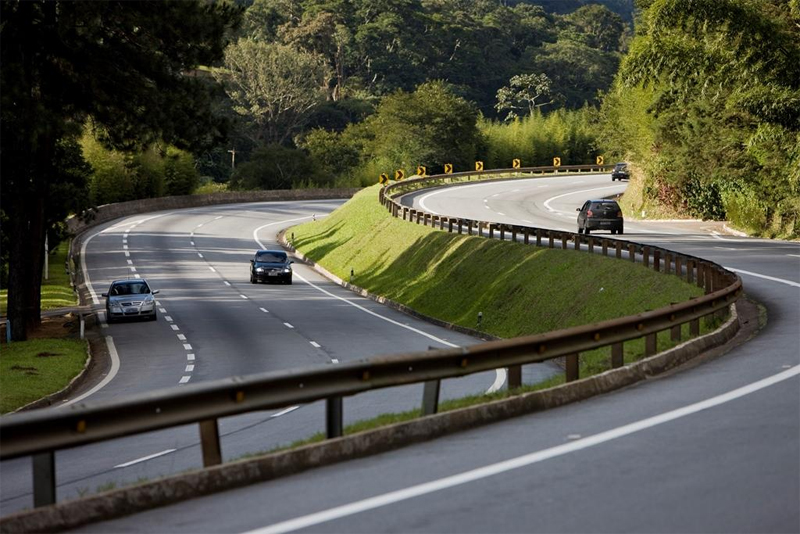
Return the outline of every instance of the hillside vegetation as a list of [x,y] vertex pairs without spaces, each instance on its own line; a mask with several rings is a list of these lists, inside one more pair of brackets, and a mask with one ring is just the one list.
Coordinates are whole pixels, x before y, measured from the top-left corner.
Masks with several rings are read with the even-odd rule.
[[353,284],[406,305],[424,314],[467,327],[475,328],[478,312],[484,314],[481,330],[507,338],[589,323],[637,313],[701,295],[701,290],[673,276],[666,276],[630,263],[574,251],[532,247],[528,245],[448,233],[393,218],[378,203],[378,186],[364,190],[326,218],[292,228],[296,249],[346,281],[354,270]]

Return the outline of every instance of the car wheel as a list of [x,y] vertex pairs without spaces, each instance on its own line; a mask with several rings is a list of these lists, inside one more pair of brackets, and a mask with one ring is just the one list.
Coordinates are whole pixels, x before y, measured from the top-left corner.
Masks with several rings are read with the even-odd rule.
[[151,321],[156,321],[157,319],[157,314],[155,311],[148,319]]
[[107,312],[106,316],[106,320],[107,324],[112,324],[117,321]]
[[255,285],[256,281],[255,277],[251,274],[250,279],[250,283]]
[[623,234],[623,229],[621,228],[617,230],[618,235],[619,234]]

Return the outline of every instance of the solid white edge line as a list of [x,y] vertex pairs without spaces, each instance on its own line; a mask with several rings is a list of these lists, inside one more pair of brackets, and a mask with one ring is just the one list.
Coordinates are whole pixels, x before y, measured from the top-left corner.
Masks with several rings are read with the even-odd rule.
[[800,283],[768,276],[743,270],[737,269],[730,267],[724,267],[727,269],[734,272],[756,277],[776,282],[781,283],[795,287],[800,287]]
[[271,415],[270,417],[273,418],[279,417],[283,415],[287,414],[298,409],[301,406],[294,406],[288,408],[284,410]]
[[165,455],[176,451],[178,449],[167,449],[167,450],[128,462],[114,466],[114,468],[122,468],[130,466],[139,463]]
[[106,336],[105,338],[111,360],[111,367],[108,373],[101,382],[87,392],[62,404],[62,406],[67,406],[80,401],[95,393],[104,387],[113,380],[119,371],[121,364],[119,356],[112,338],[111,336]]
[[796,366],[788,370],[721,395],[671,411],[564,444],[447,477],[304,516],[249,531],[243,534],[277,534],[290,532],[360,513],[366,511],[471,482],[527,466],[601,444],[681,418],[723,404],[800,375],[800,366]]
[[544,207],[548,209],[548,211],[556,213],[565,213],[560,210],[556,210],[549,205],[553,200],[559,199],[567,196],[601,190],[615,188],[620,187],[617,185],[612,186],[606,186],[602,187],[583,190],[575,191],[555,196],[550,198],[543,203]]

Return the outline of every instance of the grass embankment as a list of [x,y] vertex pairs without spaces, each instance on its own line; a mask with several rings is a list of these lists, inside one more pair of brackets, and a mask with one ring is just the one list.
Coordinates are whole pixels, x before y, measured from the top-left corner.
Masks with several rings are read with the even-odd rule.
[[[702,295],[702,290],[675,277],[661,274],[629,262],[570,250],[535,248],[529,245],[447,233],[393,218],[377,203],[378,186],[364,190],[325,219],[291,228],[296,249],[341,278],[348,281],[352,268],[354,284],[408,306],[423,314],[463,326],[475,328],[479,311],[484,315],[480,330],[505,338],[538,333],[635,314]],[[547,381],[512,391],[505,390],[441,402],[441,412],[554,386],[564,382],[564,375],[559,375]],[[610,368],[610,347],[580,354],[580,373],[583,378]],[[347,434],[419,417],[422,412],[414,410],[358,422],[344,429]],[[640,359],[644,352],[644,340],[625,342],[624,355],[626,364]],[[675,345],[666,331],[658,335],[658,350],[663,351]],[[324,436],[320,434],[289,447],[322,440]],[[703,333],[716,326],[701,322]],[[682,339],[689,337],[688,325],[683,326]]]
[[[34,330],[29,333],[29,341],[5,343],[5,334],[0,341],[0,413],[7,413],[62,389],[83,369],[87,356],[86,341],[75,339],[75,328],[67,329],[60,322],[56,325],[47,323],[40,331]],[[69,245],[63,242],[50,257],[50,271],[48,280],[43,281],[41,301],[42,310],[71,306],[76,304],[76,299],[64,268]],[[3,289],[0,293],[0,313],[5,315],[7,308],[7,291]]]

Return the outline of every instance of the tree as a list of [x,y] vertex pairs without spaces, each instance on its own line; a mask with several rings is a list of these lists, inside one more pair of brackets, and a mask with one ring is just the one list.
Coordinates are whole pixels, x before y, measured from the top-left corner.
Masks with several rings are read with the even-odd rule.
[[552,103],[556,100],[556,96],[552,94],[552,82],[546,74],[525,74],[513,76],[509,81],[509,85],[498,90],[496,108],[499,113],[508,110],[507,121],[519,117],[519,110],[525,111],[524,115],[531,115],[535,110]]
[[291,189],[293,185],[304,183],[309,184],[315,181],[313,162],[303,150],[289,148],[275,144],[259,147],[252,153],[249,161],[237,167],[232,176],[230,182],[231,189],[248,190],[258,190]]
[[233,102],[235,112],[251,120],[254,127],[250,134],[252,141],[269,144],[283,144],[302,127],[312,112],[324,99],[330,72],[322,56],[299,51],[289,46],[259,42],[248,39],[242,39],[225,50],[225,68],[216,70],[215,77],[226,85],[226,90]]
[[10,241],[8,310],[13,340],[26,340],[28,328],[40,323],[40,299],[44,241],[53,215],[63,213],[70,200],[55,194],[57,184],[67,181],[59,150],[75,140],[88,115],[107,128],[106,144],[129,149],[161,139],[185,148],[207,145],[222,134],[223,123],[210,113],[208,83],[186,75],[199,64],[210,64],[222,55],[227,35],[238,21],[238,8],[222,3],[211,4],[199,1],[133,2],[2,1],[3,22],[0,31],[0,53],[2,68],[0,75],[0,139],[1,147],[0,172],[3,182],[2,209],[9,219],[2,229]]

